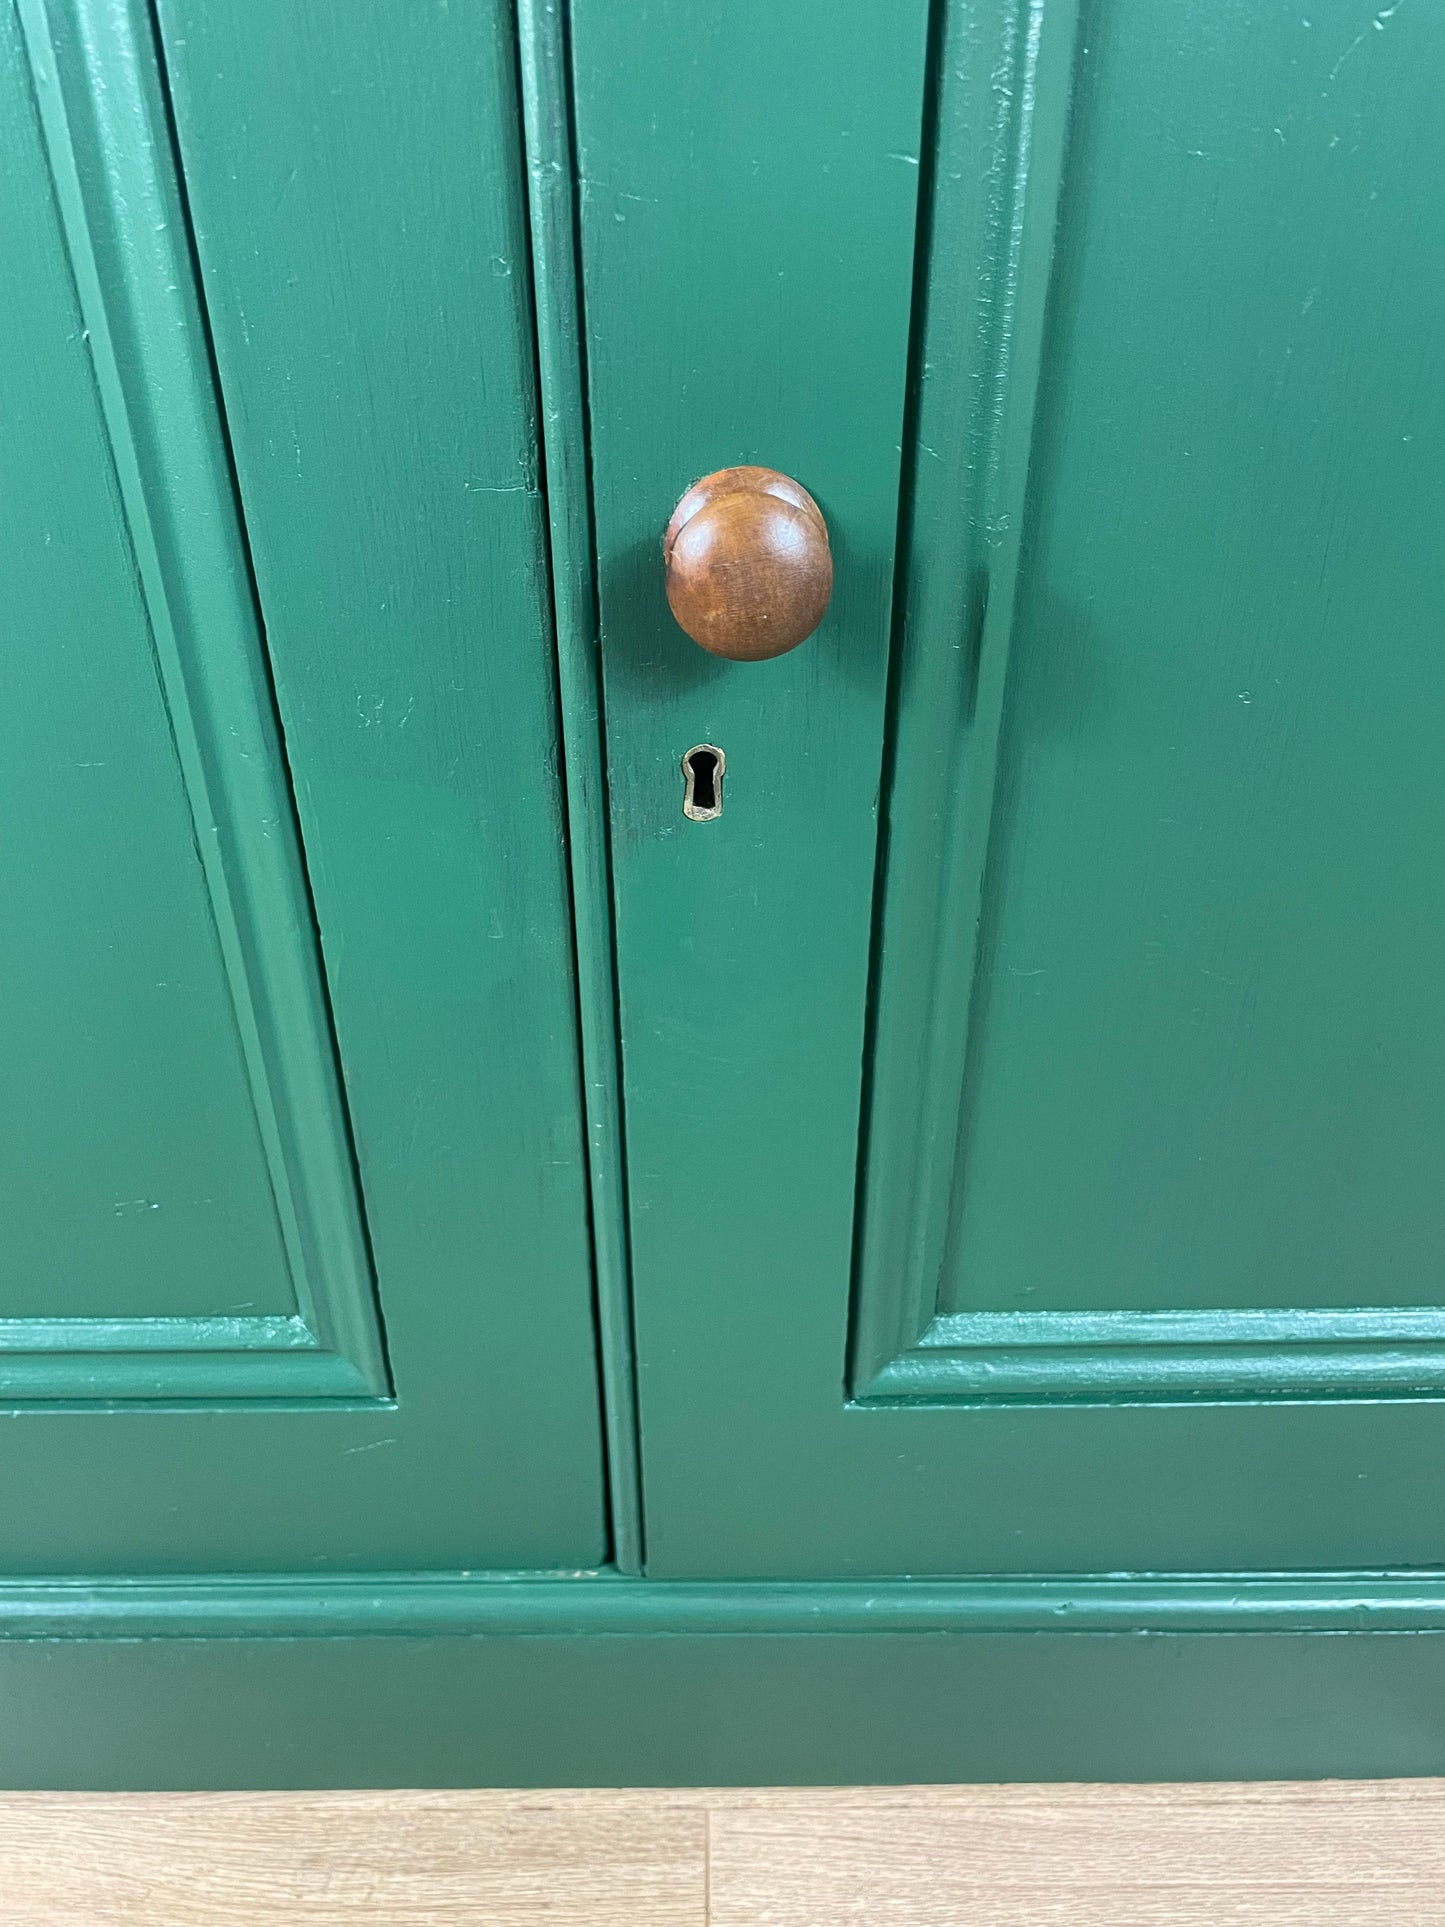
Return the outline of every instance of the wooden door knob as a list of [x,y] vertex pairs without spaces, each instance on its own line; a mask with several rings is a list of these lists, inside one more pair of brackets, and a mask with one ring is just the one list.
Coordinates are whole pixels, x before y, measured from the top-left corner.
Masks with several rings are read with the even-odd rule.
[[789,477],[764,467],[746,466],[714,472],[696,483],[680,498],[663,538],[666,593],[674,617],[686,633],[709,653],[736,660],[764,660],[791,650],[816,630],[828,606],[833,580],[831,551],[824,517],[809,493]]

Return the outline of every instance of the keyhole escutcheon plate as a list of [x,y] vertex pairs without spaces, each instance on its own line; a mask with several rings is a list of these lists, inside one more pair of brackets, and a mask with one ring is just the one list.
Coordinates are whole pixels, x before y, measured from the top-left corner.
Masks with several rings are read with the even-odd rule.
[[688,750],[680,761],[685,780],[683,812],[688,819],[695,822],[715,821],[721,814],[723,805],[723,780],[726,764],[725,753],[715,745],[699,744]]

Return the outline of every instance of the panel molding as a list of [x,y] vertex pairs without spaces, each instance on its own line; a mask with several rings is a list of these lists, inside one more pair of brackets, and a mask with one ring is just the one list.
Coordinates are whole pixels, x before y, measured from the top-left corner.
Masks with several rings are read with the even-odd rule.
[[211,372],[149,20],[138,0],[53,6],[46,0],[17,0],[44,141],[121,497],[297,1304],[297,1318],[158,1320],[152,1343],[137,1320],[0,1320],[0,1399],[388,1393],[386,1360],[302,858]]
[[376,1384],[348,1357],[318,1347],[315,1333],[300,1317],[215,1317],[203,1318],[67,1319],[17,1318],[0,1321],[0,1397],[56,1403],[142,1399],[147,1402],[271,1398],[346,1398],[381,1403]]
[[958,4],[942,5],[931,83],[934,93],[918,257],[911,413],[895,613],[895,654],[875,937],[852,1342],[852,1382],[865,1385],[923,1334],[935,1312],[956,1174],[979,935],[985,916],[986,872],[1031,440],[1078,34],[1078,0],[1003,0],[973,21]]
[[1012,1313],[982,1312],[944,1315],[932,1320],[916,1344],[899,1352],[859,1390],[860,1402],[922,1399],[972,1403],[1001,1401],[1140,1402],[1186,1399],[1415,1398],[1445,1392],[1445,1310],[1424,1307],[1393,1310],[1216,1310],[1177,1312]]
[[990,913],[989,854],[1033,429],[1080,30],[1079,0],[1002,0],[965,24],[961,7],[944,4],[935,54],[932,165],[920,252],[905,556],[895,614],[896,660],[874,967],[870,1086],[862,1158],[849,1385],[857,1403],[1123,1402],[1416,1397],[1445,1395],[1445,1308],[939,1313],[938,1293],[956,1233],[957,1185],[966,1162],[979,944]]

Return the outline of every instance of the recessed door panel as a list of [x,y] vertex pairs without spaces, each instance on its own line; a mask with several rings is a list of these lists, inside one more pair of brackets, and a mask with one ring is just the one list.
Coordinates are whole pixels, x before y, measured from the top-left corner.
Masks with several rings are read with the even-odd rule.
[[[16,1397],[386,1394],[390,1388],[363,1221],[264,662],[244,598],[244,560],[214,457],[215,437],[172,271],[174,189],[146,152],[132,152],[128,179],[108,182],[99,158],[107,130],[85,72],[33,6],[25,11],[33,106],[21,59],[6,61],[12,165],[5,170],[7,232],[20,295],[6,306],[6,578],[17,591],[11,699],[5,710],[6,1089],[16,1107],[5,1164],[7,1297],[0,1326],[0,1389]],[[147,251],[111,197],[130,189],[156,217]]]
[[26,604],[11,604],[8,699],[0,713],[6,963],[3,1088],[24,1095],[24,1130],[11,1127],[0,1208],[7,1245],[5,1319],[287,1317],[298,1311],[197,846],[196,813],[182,776],[125,527],[36,124],[11,61],[5,119],[14,143],[4,178],[8,259],[27,298],[0,309],[7,369],[5,580],[26,586]]
[[[145,8],[25,3],[4,18],[6,298],[3,535],[12,630],[3,733],[6,1137],[0,1360],[0,1563],[24,1571],[597,1564],[605,1552],[579,1097],[525,294],[514,75],[492,7],[357,25],[316,9],[175,9],[166,68]],[[409,241],[418,184],[444,174],[452,213]],[[382,48],[395,94],[371,86]]]
[[[885,1306],[915,1323],[914,1383],[965,1389],[1099,1391],[1430,1389],[1440,1375],[1445,1226],[1435,1175],[1445,1143],[1445,1056],[1433,1015],[1445,952],[1434,721],[1445,695],[1435,637],[1437,458],[1445,417],[1424,371],[1445,327],[1445,297],[1419,178],[1445,156],[1412,115],[1381,108],[1411,41],[1333,48],[1323,19],[1261,61],[1191,11],[1112,5],[1081,24],[1067,163],[1056,175],[1057,245],[1037,375],[1012,356],[1010,389],[1038,387],[1027,479],[994,469],[980,479],[998,523],[1026,522],[1011,625],[985,615],[965,689],[950,664],[938,558],[927,561],[905,648],[879,1018],[880,1074],[859,1367],[868,1377],[900,1335]],[[959,699],[969,715],[954,772],[936,754]],[[905,882],[930,862],[941,886],[922,909]],[[1125,110],[1148,91],[1158,131],[1150,135]],[[934,820],[954,834],[941,862],[928,838]],[[945,511],[925,476],[919,506]],[[916,1053],[921,1008],[931,1048]]]

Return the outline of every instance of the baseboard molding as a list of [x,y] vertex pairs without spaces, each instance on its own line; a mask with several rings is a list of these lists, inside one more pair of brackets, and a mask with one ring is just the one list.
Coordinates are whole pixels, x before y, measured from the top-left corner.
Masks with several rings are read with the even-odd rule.
[[994,1580],[723,1584],[557,1576],[374,1575],[0,1581],[0,1787],[128,1789],[607,1786],[1359,1778],[1445,1774],[1445,1574],[1419,1574],[1195,1575]]
[[858,1581],[650,1581],[601,1572],[569,1575],[430,1573],[204,1575],[0,1578],[0,1638],[181,1638],[415,1635],[657,1635],[1149,1632],[1445,1631],[1445,1571],[1430,1572],[1100,1575]]

